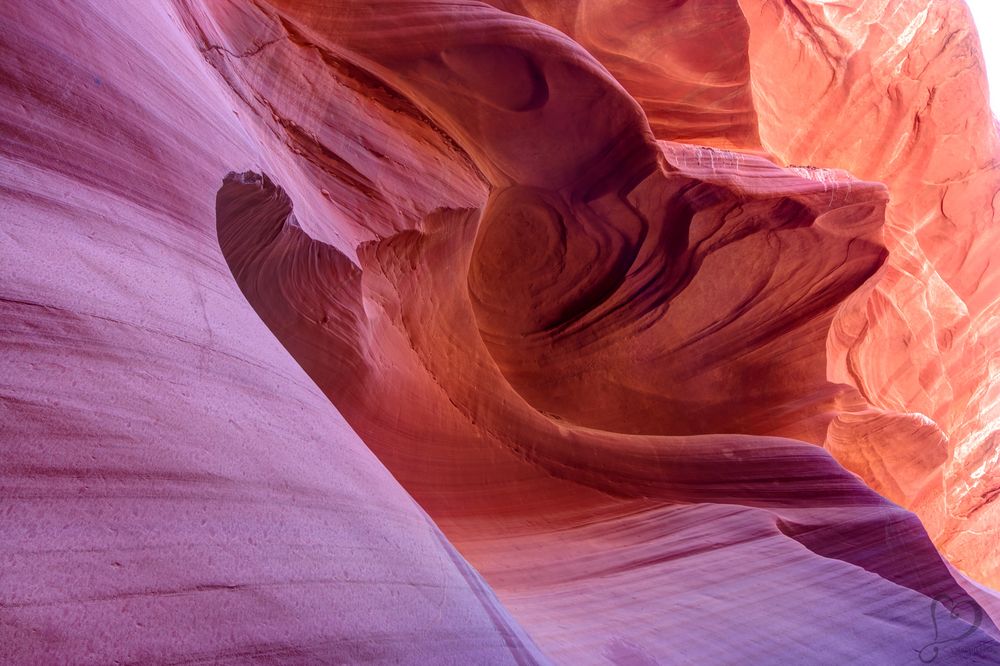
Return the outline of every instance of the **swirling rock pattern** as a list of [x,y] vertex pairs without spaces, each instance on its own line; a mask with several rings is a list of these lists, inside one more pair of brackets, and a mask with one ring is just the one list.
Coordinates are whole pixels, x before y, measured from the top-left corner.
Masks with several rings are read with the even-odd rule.
[[[1000,192],[997,125],[985,101],[986,85],[977,37],[964,2],[854,2],[855,7],[805,2],[776,3],[740,0],[751,27],[750,51],[762,140],[768,151],[797,164],[837,165],[861,177],[884,182],[892,194],[886,214],[885,241],[890,253],[885,273],[870,293],[858,294],[840,315],[831,338],[832,377],[857,387],[871,406],[900,415],[900,430],[888,448],[860,444],[871,466],[851,466],[852,452],[841,459],[885,495],[918,512],[936,542],[956,565],[978,578],[1000,588],[1000,536],[996,500],[1000,472],[997,439],[1000,410],[998,342],[1000,338],[1000,278],[993,257],[1000,230],[997,214]],[[922,474],[926,484],[917,498],[893,491],[894,476],[910,474],[908,460],[916,459],[923,468],[932,457],[937,463]],[[803,119],[792,131],[782,119],[790,116]],[[830,433],[836,447],[844,449],[839,434]],[[915,420],[931,426],[915,429]],[[944,443],[944,456],[933,454]]]
[[137,5],[94,1],[62,6],[3,5],[1,157],[5,183],[3,422],[0,656],[5,661],[523,663],[987,663],[1000,660],[999,599],[964,575],[996,586],[995,456],[997,271],[990,268],[997,147],[968,16],[952,4],[722,0],[703,2],[325,2],[268,0]]

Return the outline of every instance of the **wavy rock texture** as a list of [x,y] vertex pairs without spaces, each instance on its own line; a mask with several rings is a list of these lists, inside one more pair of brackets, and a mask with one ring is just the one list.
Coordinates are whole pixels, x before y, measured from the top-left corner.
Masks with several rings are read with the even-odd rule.
[[997,271],[990,266],[998,149],[970,19],[956,3],[773,0],[379,3],[181,0],[166,6],[92,1],[62,7],[2,6],[0,156],[4,177],[3,459],[0,463],[4,569],[0,579],[0,657],[9,662],[212,661],[479,663],[990,663],[1000,660],[1000,599],[963,575],[996,586]]
[[[887,185],[892,195],[886,213],[885,238],[890,257],[884,274],[870,293],[858,294],[842,312],[830,338],[832,378],[854,385],[878,412],[873,425],[859,429],[849,420],[831,432],[827,443],[843,462],[886,496],[918,512],[938,546],[964,571],[1000,588],[1000,505],[994,503],[1000,489],[1000,452],[997,435],[1000,418],[1000,316],[1000,274],[993,259],[1000,235],[997,207],[1000,202],[1000,151],[996,122],[986,103],[986,86],[977,37],[963,2],[861,2],[848,5],[740,0],[751,27],[750,52],[762,141],[769,151],[797,164],[834,165]],[[782,119],[790,116],[803,119],[792,131]],[[871,442],[873,430],[889,445]]]

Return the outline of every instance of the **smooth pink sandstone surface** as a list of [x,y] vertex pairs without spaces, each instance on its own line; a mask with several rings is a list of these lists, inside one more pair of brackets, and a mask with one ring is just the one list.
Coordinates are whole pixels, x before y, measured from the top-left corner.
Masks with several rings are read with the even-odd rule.
[[989,112],[977,37],[962,2],[773,0],[384,1],[182,0],[163,2],[0,2],[0,661],[7,663],[319,663],[814,664],[1000,663],[1000,493],[1000,354],[1000,271],[993,260],[1000,193],[998,125]]

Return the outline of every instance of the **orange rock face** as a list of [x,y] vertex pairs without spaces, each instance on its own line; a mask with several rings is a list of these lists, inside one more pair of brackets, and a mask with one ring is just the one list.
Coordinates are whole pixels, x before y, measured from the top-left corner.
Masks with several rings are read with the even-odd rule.
[[0,163],[6,176],[3,317],[2,551],[9,564],[0,580],[0,658],[9,661],[215,661],[473,663],[970,663],[1000,659],[1000,557],[997,542],[1000,270],[992,263],[999,187],[997,127],[988,109],[976,34],[960,3],[792,0],[377,2],[179,0],[163,6],[91,2],[49,10],[18,2],[2,8]]
[[[886,183],[890,193],[884,233],[890,261],[870,292],[856,295],[840,314],[831,339],[831,378],[853,385],[879,413],[871,428],[845,416],[847,427],[831,429],[828,444],[843,462],[886,496],[918,512],[936,542],[956,566],[992,586],[1000,588],[1000,515],[995,500],[1000,481],[997,429],[1000,422],[1000,354],[1000,274],[993,259],[1000,236],[996,206],[1000,201],[997,125],[986,103],[986,88],[977,37],[963,3],[859,3],[858,11],[816,3],[798,11],[793,3],[741,2],[751,26],[750,54],[763,144],[784,161],[842,167],[861,177]],[[802,118],[793,130],[781,119]],[[795,54],[781,60],[778,51]]]

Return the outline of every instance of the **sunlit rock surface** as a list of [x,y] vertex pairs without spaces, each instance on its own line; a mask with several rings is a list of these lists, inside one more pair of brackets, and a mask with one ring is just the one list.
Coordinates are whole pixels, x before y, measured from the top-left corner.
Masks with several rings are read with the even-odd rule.
[[[1000,503],[1000,441],[1000,272],[994,259],[1000,238],[1000,171],[997,126],[986,102],[986,84],[978,40],[966,7],[959,2],[784,3],[740,0],[751,27],[750,54],[761,137],[766,149],[788,162],[845,168],[857,176],[886,183],[890,192],[884,238],[890,254],[884,274],[870,292],[860,293],[841,312],[831,338],[831,378],[856,386],[870,405],[887,412],[876,425],[889,447],[872,440],[866,427],[856,434],[859,443],[848,444],[831,431],[831,450],[884,495],[918,512],[935,541],[959,568],[994,587],[1000,587]],[[894,489],[900,476],[923,478],[922,488]],[[888,417],[898,421],[888,432]],[[869,462],[851,465],[860,456]],[[801,119],[791,127],[786,118]]]
[[207,662],[604,663],[991,663],[1000,659],[998,580],[998,344],[997,130],[988,110],[977,39],[961,3],[774,0],[507,2],[180,1],[163,4],[92,1],[57,6],[25,2],[0,6],[0,165],[3,187],[0,515],[0,660],[14,663]]

